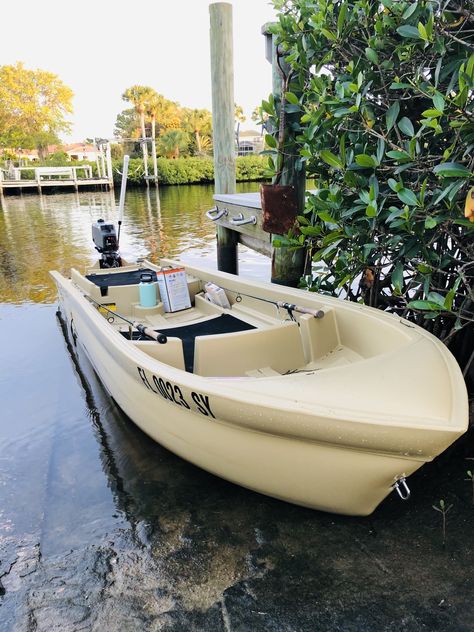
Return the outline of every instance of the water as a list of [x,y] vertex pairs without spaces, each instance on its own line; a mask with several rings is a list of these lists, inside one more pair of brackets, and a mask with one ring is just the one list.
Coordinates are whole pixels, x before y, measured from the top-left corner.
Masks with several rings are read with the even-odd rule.
[[[345,518],[302,509],[250,492],[212,476],[172,455],[141,433],[109,399],[85,357],[73,355],[55,313],[55,289],[47,273],[51,268],[65,272],[95,260],[89,224],[99,217],[115,219],[115,199],[109,192],[36,196],[6,197],[0,215],[0,631],[231,630],[472,630],[473,610],[470,589],[474,558],[469,535],[474,514],[470,485],[465,479],[472,451],[468,439],[409,479],[414,498],[406,504],[390,496],[369,519]],[[163,187],[158,199],[154,190],[128,192],[121,241],[124,258],[171,256],[215,267],[215,231],[203,212],[212,206],[212,187]],[[271,271],[268,259],[242,248],[240,259],[241,274],[267,280]],[[448,515],[447,546],[442,546],[439,514],[431,508],[442,498],[452,506]],[[256,190],[257,184],[241,186],[241,191]]]

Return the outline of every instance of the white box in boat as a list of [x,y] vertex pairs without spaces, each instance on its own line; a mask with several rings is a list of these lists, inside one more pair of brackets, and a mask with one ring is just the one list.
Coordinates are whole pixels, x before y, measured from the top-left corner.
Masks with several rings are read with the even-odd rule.
[[157,272],[157,279],[165,312],[173,312],[189,308],[191,307],[191,303],[185,270],[184,268],[166,268]]

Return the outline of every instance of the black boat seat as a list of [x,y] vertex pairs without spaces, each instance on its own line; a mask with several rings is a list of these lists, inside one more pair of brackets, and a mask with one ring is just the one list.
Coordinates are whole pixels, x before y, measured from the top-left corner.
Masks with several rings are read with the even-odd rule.
[[153,282],[157,282],[157,277],[156,272],[147,268],[141,268],[141,269],[122,272],[116,272],[116,268],[112,268],[110,273],[101,272],[101,273],[85,275],[87,279],[99,287],[106,288],[114,286],[131,285],[135,285],[140,283],[142,273],[143,274],[150,274]]

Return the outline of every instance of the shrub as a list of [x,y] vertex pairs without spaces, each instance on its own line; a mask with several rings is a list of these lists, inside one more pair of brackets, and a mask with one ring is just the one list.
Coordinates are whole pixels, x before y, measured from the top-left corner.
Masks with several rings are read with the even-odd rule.
[[[211,183],[214,179],[213,158],[199,158],[195,157],[172,159],[162,158],[157,159],[158,171],[158,180],[161,185],[191,184],[198,183]],[[236,181],[257,181],[263,179],[266,168],[266,159],[257,155],[236,158]],[[133,185],[144,185],[144,170],[142,158],[132,158],[129,162],[129,182]],[[117,160],[114,164],[114,180],[117,184],[121,181],[122,162]],[[152,163],[150,159],[148,167],[149,174],[153,173]]]
[[[305,168],[316,179],[317,193],[309,196],[301,223],[300,245],[307,244],[321,273],[306,281],[309,288],[395,312],[423,325],[449,343],[462,331],[464,336],[472,336],[474,317],[474,258],[473,241],[474,215],[462,216],[474,164],[474,116],[472,112],[474,80],[474,49],[470,33],[474,27],[474,14],[457,2],[382,0],[273,0],[280,12],[278,24],[272,27],[289,68],[285,112],[298,121],[286,135],[281,154],[299,155],[297,168]],[[278,130],[279,99],[271,99],[261,105],[271,119],[270,129]]]

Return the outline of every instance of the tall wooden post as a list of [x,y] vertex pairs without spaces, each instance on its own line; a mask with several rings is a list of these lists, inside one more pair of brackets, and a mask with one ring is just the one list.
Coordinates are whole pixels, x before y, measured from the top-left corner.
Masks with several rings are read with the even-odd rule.
[[[219,2],[209,5],[210,17],[210,38],[213,128],[214,164],[215,194],[234,194],[236,190],[235,163],[234,108],[233,43],[232,16],[232,7],[229,3]],[[217,261],[219,270],[230,273],[238,274],[238,237],[236,232],[217,225]]]
[[[272,266],[271,279],[273,283],[296,287],[305,270],[306,254],[306,248],[297,249],[284,247],[272,248]],[[266,38],[267,48],[266,57],[272,64],[272,90],[276,105],[277,111],[281,117],[283,77],[282,72],[286,77],[290,71],[289,66],[279,57],[274,35],[269,34],[265,25],[262,30]],[[297,204],[297,214],[303,214],[305,203],[306,178],[304,168],[298,171],[296,167],[297,156],[285,155],[283,161],[283,165],[278,184],[293,186],[296,192]],[[286,113],[285,120],[286,120],[285,141],[289,134],[295,134],[290,128],[291,121],[294,115]]]

